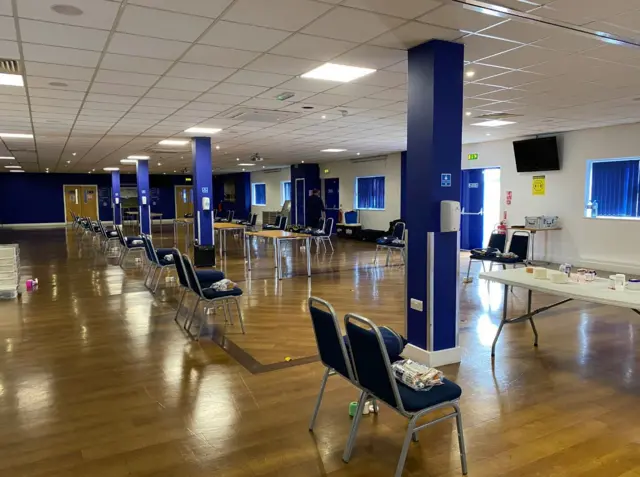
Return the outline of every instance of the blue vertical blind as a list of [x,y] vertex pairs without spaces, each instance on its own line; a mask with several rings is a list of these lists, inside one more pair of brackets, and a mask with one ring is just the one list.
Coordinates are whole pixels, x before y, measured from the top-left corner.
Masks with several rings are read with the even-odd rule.
[[253,185],[253,205],[263,206],[266,205],[266,185],[263,183],[257,183]]
[[384,210],[385,206],[385,176],[377,176],[375,177],[360,177],[356,178],[355,202],[357,209]]
[[640,190],[639,186],[640,172],[640,160],[626,160],[624,161],[597,161],[592,164],[591,189],[591,200],[598,202],[598,216],[639,217],[638,201]]
[[287,181],[282,183],[282,204],[284,204],[287,200],[291,200],[291,182]]

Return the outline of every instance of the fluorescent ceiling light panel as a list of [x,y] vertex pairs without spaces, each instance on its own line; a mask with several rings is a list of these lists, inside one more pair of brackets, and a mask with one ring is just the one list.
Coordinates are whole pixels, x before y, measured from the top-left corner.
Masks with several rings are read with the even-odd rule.
[[26,134],[6,133],[0,133],[0,137],[5,138],[27,139],[32,139],[34,135],[30,134]]
[[127,159],[134,160],[146,160],[150,159],[150,156],[144,155],[130,155],[132,156],[128,156]]
[[241,163],[236,165],[240,166],[254,166],[257,164],[249,163]]
[[512,124],[516,123],[512,121],[496,120],[489,120],[483,122],[470,124],[473,126],[494,127],[498,127]]
[[301,76],[302,78],[317,79],[340,82],[349,82],[373,73],[377,70],[373,69],[357,67],[329,63],[327,63]]
[[172,146],[181,146],[186,145],[191,141],[187,140],[178,140],[166,139],[168,140],[163,140],[158,143],[159,145]]
[[17,165],[10,165],[8,166],[4,166],[5,168],[10,169],[21,169],[21,166]]
[[11,170],[8,172],[15,173],[23,173],[26,171],[22,170],[18,170],[15,169]]
[[119,171],[119,168],[117,167],[106,167],[102,169],[105,171]]
[[24,81],[22,75],[12,74],[0,73],[0,85],[9,86],[13,86],[24,87]]
[[11,156],[0,156],[0,160],[14,160],[15,158]]
[[135,159],[121,159],[120,162],[122,164],[133,164],[133,165],[137,164],[137,160]]
[[348,150],[346,149],[342,149],[332,148],[328,148],[330,149],[321,150],[321,152],[330,153],[334,153],[345,152]]
[[221,131],[223,129],[215,128],[195,127],[191,127],[184,131],[185,133],[200,134],[215,134]]

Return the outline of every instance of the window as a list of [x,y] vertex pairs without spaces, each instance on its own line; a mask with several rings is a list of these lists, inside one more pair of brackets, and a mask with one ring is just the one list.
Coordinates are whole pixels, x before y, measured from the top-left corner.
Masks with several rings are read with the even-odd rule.
[[252,186],[252,205],[257,206],[266,206],[266,185],[263,183],[253,183]]
[[635,218],[640,217],[639,203],[640,195],[640,159],[632,160],[594,161],[590,163],[590,173],[587,186],[585,216],[590,217],[602,216],[607,217],[620,217]]
[[360,177],[356,178],[355,189],[355,208],[362,210],[385,210],[385,176],[375,176],[373,177]]
[[291,200],[291,182],[289,181],[284,181],[282,182],[281,183],[281,205],[285,205],[284,204],[287,200]]

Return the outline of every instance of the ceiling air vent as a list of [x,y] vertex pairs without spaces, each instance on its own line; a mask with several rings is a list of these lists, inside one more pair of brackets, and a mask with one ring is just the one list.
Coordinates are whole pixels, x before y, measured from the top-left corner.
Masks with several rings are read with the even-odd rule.
[[21,70],[19,61],[15,60],[5,59],[0,59],[0,73],[21,74]]
[[220,115],[222,118],[240,121],[248,121],[270,123],[284,122],[297,117],[298,113],[294,112],[260,109],[243,107],[239,107],[230,110]]
[[164,146],[157,144],[144,149],[144,153],[155,154],[161,154],[163,158],[166,156],[171,159],[175,158],[174,156],[179,154],[183,155],[187,152],[191,151],[191,142],[183,146]]
[[479,116],[475,116],[475,118],[480,119],[491,119],[495,120],[500,119],[506,119],[511,118],[520,117],[523,115],[517,114],[513,114],[502,112],[503,113],[499,112],[498,113],[494,113],[484,114]]

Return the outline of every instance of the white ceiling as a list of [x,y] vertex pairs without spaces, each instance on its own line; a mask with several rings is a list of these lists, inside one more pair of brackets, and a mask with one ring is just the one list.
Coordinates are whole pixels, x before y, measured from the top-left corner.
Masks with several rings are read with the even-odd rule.
[[[0,155],[14,155],[26,171],[84,172],[118,164],[120,159],[143,150],[194,125],[224,128],[214,139],[214,166],[226,170],[238,168],[236,158],[246,161],[256,151],[266,157],[265,166],[383,154],[406,148],[406,49],[433,38],[465,42],[466,70],[476,72],[465,86],[465,110],[464,143],[640,121],[640,109],[633,99],[640,95],[640,49],[605,43],[592,36],[576,33],[565,28],[486,15],[447,0],[17,0],[14,12],[11,0],[0,0],[0,58],[20,59],[24,63],[26,88],[0,86],[0,132],[35,133],[35,140],[4,139],[0,144]],[[548,19],[640,41],[640,0],[534,0],[492,0],[493,3]],[[379,71],[351,84],[302,79],[299,75],[327,61],[374,68]],[[300,116],[282,123],[242,122],[221,118],[224,112],[239,105],[296,112]],[[177,154],[153,153],[152,171],[170,172],[189,166],[191,152],[186,148]],[[472,125],[476,116],[502,111],[519,115],[514,125],[489,130]],[[83,15],[70,16],[57,13],[50,8],[61,3],[81,8]],[[274,97],[287,90],[296,94],[290,101],[279,102]],[[319,153],[324,148],[343,148],[349,151],[338,154]]]

